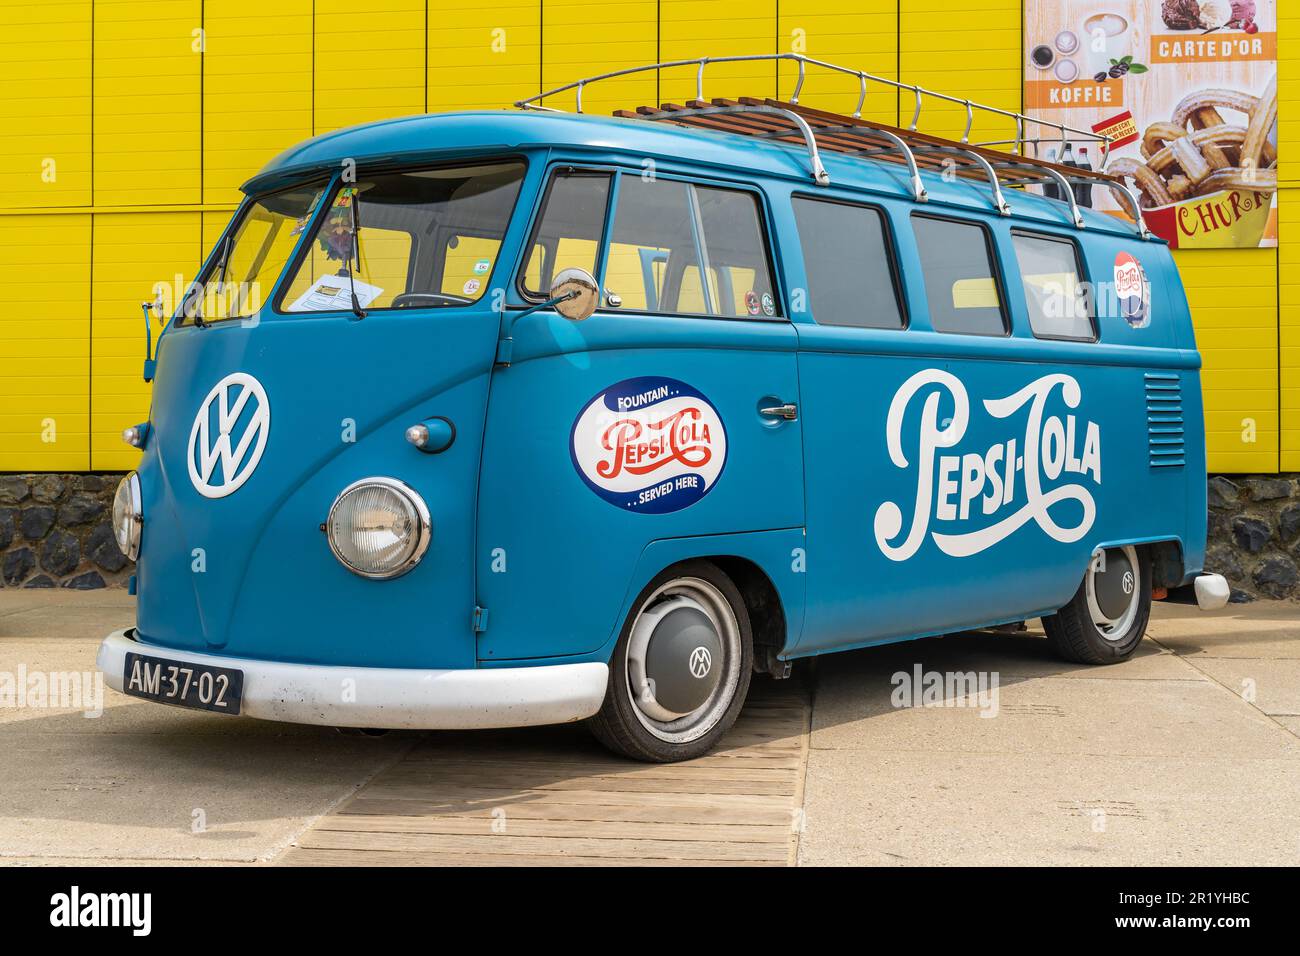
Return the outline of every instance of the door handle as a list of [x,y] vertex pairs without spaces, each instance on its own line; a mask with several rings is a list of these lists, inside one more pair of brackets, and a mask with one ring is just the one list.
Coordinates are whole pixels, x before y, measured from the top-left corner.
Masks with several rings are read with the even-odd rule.
[[760,414],[766,417],[776,418],[788,421],[792,421],[797,419],[798,412],[797,405],[793,404],[783,404],[778,406],[760,408]]

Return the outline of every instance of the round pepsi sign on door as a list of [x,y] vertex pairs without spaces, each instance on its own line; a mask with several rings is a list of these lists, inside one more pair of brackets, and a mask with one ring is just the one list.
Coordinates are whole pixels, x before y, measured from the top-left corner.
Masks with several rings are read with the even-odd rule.
[[651,514],[664,514],[678,511],[698,502],[717,484],[726,462],[728,437],[721,416],[705,395],[685,382],[665,377],[647,376],[622,381],[603,390],[586,404],[571,427],[570,454],[578,474],[597,495],[623,510]]

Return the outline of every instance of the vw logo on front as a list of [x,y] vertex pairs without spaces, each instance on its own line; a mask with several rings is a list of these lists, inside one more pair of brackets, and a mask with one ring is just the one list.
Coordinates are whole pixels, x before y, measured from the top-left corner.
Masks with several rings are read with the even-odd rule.
[[193,485],[200,494],[209,498],[220,498],[232,494],[250,478],[264,452],[270,427],[270,407],[264,388],[251,374],[236,372],[225,376],[207,395],[196,414],[188,444],[188,470]]

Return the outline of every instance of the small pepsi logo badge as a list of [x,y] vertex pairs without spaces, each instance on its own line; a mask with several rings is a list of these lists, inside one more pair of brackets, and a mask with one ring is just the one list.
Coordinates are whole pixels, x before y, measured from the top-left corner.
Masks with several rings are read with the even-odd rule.
[[571,429],[570,452],[577,473],[594,493],[622,510],[650,514],[665,514],[681,510],[698,502],[717,484],[726,463],[727,433],[719,412],[703,394],[686,383],[666,377],[648,376],[621,381],[593,397],[579,414]]
[[1122,316],[1133,328],[1145,328],[1150,322],[1150,285],[1145,272],[1139,261],[1129,253],[1121,252],[1116,255],[1114,267],[1115,292]]

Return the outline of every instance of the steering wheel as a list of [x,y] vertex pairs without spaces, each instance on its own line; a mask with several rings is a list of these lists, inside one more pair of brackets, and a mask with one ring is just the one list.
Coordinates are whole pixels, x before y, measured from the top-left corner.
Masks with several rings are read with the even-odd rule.
[[461,305],[474,303],[475,299],[452,294],[421,292],[405,292],[395,296],[390,304],[390,308],[400,308],[426,306]]

